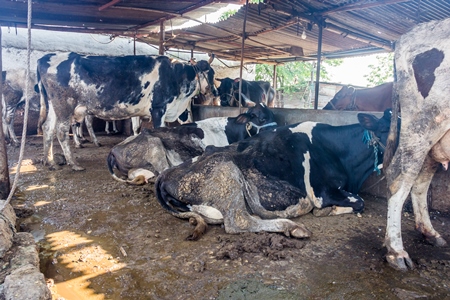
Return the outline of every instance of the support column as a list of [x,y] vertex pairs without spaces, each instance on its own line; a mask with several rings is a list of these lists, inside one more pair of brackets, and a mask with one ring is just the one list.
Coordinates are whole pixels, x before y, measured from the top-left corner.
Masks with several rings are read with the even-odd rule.
[[318,109],[319,87],[320,75],[321,58],[322,54],[321,52],[322,46],[323,26],[324,21],[323,21],[322,17],[319,22],[318,21],[319,31],[318,41],[317,62],[316,77],[315,92],[314,109]]

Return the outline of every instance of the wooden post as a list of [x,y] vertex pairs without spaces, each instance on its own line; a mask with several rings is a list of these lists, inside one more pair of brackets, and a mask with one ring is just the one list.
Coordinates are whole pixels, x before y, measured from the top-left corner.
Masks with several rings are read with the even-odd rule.
[[159,55],[164,55],[165,51],[164,47],[165,35],[165,30],[164,21],[161,21],[160,26],[160,31],[159,48]]
[[323,30],[323,19],[320,19],[319,23],[318,24],[319,28],[318,45],[317,65],[316,74],[315,96],[314,105],[314,109],[318,109],[319,88],[320,75],[321,57],[322,42]]
[[[10,192],[10,185],[8,165],[5,137],[3,131],[3,127],[2,106],[2,101],[0,101],[0,200],[6,200]],[[0,74],[2,74],[2,37],[1,26],[0,29]],[[0,77],[0,97],[3,92],[3,80],[1,75]]]
[[248,0],[246,0],[246,5],[244,18],[243,27],[242,39],[241,52],[240,71],[239,93],[239,99],[238,97],[239,105],[239,110],[241,114],[242,112],[241,96],[242,88],[242,82],[243,66],[244,50],[246,35],[246,22],[248,10]]

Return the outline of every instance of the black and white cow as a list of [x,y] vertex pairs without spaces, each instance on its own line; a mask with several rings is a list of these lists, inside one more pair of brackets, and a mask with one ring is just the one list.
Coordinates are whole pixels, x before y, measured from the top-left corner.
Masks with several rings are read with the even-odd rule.
[[[450,102],[448,98],[450,93],[450,19],[441,20],[418,25],[400,38],[395,47],[396,83],[394,81],[394,103],[399,102],[402,120],[398,147],[388,168],[386,176],[390,195],[388,206],[387,224],[385,242],[388,252],[386,257],[389,264],[397,269],[404,270],[415,266],[403,246],[401,231],[401,220],[403,204],[410,192],[414,211],[416,229],[431,243],[436,246],[443,246],[447,244],[443,237],[433,228],[428,211],[427,200],[427,191],[435,172],[440,162],[448,166],[450,147]],[[389,142],[388,149],[392,148]],[[386,156],[386,162],[390,161]]]
[[37,68],[39,85],[41,93],[41,103],[49,104],[47,118],[43,126],[44,130],[44,163],[54,166],[52,151],[53,138],[55,131],[62,148],[68,164],[75,170],[84,170],[73,158],[69,145],[68,133],[71,125],[82,121],[86,115],[92,115],[107,120],[118,120],[136,116],[151,118],[155,128],[163,126],[164,122],[171,122],[176,121],[179,115],[185,111],[190,104],[191,98],[198,92],[205,93],[209,89],[215,90],[213,83],[214,72],[207,61],[201,61],[194,65],[178,63],[172,63],[168,57],[136,56],[113,57],[107,56],[84,56],[74,53],[48,54],[38,60]]
[[[242,80],[241,95],[241,102],[243,107],[251,107],[261,102],[265,103],[269,107],[274,107],[275,90],[271,86],[269,82],[263,81],[252,81]],[[233,80],[233,79],[227,77],[222,79],[216,78],[220,83],[218,90],[220,98],[220,106],[239,106],[239,78]]]
[[[14,117],[16,109],[25,102],[26,94],[26,69],[11,69],[13,70],[3,71],[2,75],[3,88],[2,93],[2,105],[3,127],[4,135],[7,141],[8,141],[15,146],[19,145],[19,141],[14,131]],[[30,92],[29,98],[30,110],[39,111],[39,94],[33,89],[36,84],[35,74],[30,74],[29,84]]]
[[303,226],[287,219],[306,214],[314,210],[316,215],[332,215],[363,212],[364,200],[357,194],[366,179],[382,161],[383,147],[389,132],[391,112],[387,110],[381,120],[370,114],[358,114],[359,124],[343,126],[332,126],[327,124],[308,122],[290,125],[263,132],[257,136],[226,147],[213,149],[208,147],[203,155],[197,159],[165,171],[156,179],[155,188],[158,201],[171,214],[180,218],[194,218],[197,224],[192,239],[198,238],[206,228],[206,224],[224,224],[226,233],[269,231],[280,232],[300,238],[310,236],[310,232]]
[[[158,128],[145,130],[137,136],[128,138],[112,148],[107,159],[109,171],[114,178],[120,181],[125,181],[114,175],[114,167],[124,175],[128,175],[129,179],[125,182],[132,183],[130,176],[137,169],[144,169],[149,170],[146,180],[160,173],[170,167],[176,166],[187,160],[202,154],[207,146],[211,145],[219,147],[233,143],[258,134],[260,130],[265,130],[276,127],[273,112],[263,104],[258,104],[257,106],[249,108],[247,112],[235,117],[219,117],[207,119],[193,123],[170,128]],[[140,183],[145,183],[140,178]]]

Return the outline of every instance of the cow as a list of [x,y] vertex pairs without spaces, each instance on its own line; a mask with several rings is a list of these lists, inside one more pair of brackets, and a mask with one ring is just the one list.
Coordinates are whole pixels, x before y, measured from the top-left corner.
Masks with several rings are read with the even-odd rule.
[[[243,107],[250,107],[254,106],[258,103],[263,102],[269,107],[274,107],[275,90],[271,86],[269,82],[263,81],[252,81],[242,80],[241,95],[241,103]],[[239,78],[233,79],[227,77],[222,79],[216,78],[220,83],[218,90],[221,106],[239,106],[239,86],[240,82]]]
[[192,218],[197,225],[189,239],[198,239],[206,228],[206,224],[224,224],[226,233],[253,232],[265,231],[272,232],[280,232],[298,238],[309,237],[312,233],[303,226],[287,219],[300,216],[312,212],[318,216],[363,212],[365,201],[357,194],[366,178],[382,163],[383,148],[389,132],[391,112],[387,110],[380,119],[370,114],[358,113],[359,124],[339,126],[313,122],[307,122],[284,126],[263,132],[256,136],[222,148],[208,147],[202,156],[162,172],[157,178],[155,184],[155,192],[160,205],[174,216],[181,218]]
[[53,161],[52,148],[53,138],[55,131],[67,162],[75,170],[85,170],[73,159],[68,140],[68,136],[70,125],[81,122],[87,114],[108,120],[119,120],[137,116],[151,118],[154,127],[164,126],[164,122],[173,122],[189,106],[191,98],[198,92],[205,93],[210,89],[216,91],[213,83],[214,73],[207,61],[199,61],[195,66],[181,63],[172,63],[168,57],[164,56],[155,57],[142,55],[117,57],[109,56],[85,56],[74,53],[66,53],[56,54],[52,53],[44,56],[38,60],[37,65],[38,82],[41,94],[41,107],[48,107],[47,119],[43,125],[44,133],[44,164],[50,164],[51,168],[56,167]]
[[393,83],[389,82],[374,87],[361,89],[356,89],[351,86],[345,86],[322,108],[325,110],[338,110],[361,111],[383,112],[387,109],[392,108],[392,97]]
[[[17,146],[20,144],[14,131],[14,117],[16,109],[25,102],[26,94],[26,69],[11,69],[13,70],[3,71],[2,75],[3,88],[2,93],[2,106],[3,126],[4,136],[13,146]],[[31,89],[35,86],[36,82],[35,74],[30,74],[29,83],[30,88],[29,103],[30,110],[39,111],[39,95],[36,91]]]
[[396,129],[392,127],[386,152],[386,162],[391,162],[386,170],[386,176],[388,187],[388,202],[387,225],[384,243],[387,249],[386,259],[389,265],[399,270],[407,270],[414,267],[413,261],[404,249],[401,232],[401,224],[402,206],[410,192],[415,219],[415,227],[424,237],[427,241],[436,246],[444,246],[448,244],[441,235],[434,229],[430,220],[427,203],[427,192],[433,176],[440,163],[448,164],[449,158],[448,154],[450,137],[446,135],[450,129],[450,105],[448,99],[450,88],[449,76],[450,68],[450,19],[440,20],[418,25],[404,35],[396,42],[395,51],[395,64],[396,74],[393,99],[395,107],[399,106],[401,110],[401,128],[398,141],[398,147],[392,158],[388,155],[394,149]]
[[[171,128],[159,128],[143,130],[139,136],[129,138],[112,148],[107,159],[108,168],[111,174],[116,180],[129,183],[136,182],[131,179],[123,180],[116,176],[114,168],[120,171],[122,175],[130,175],[130,169],[146,169],[157,175],[167,168],[176,166],[187,160],[202,154],[207,146],[212,145],[220,147],[248,138],[275,126],[273,112],[262,103],[254,107],[249,108],[247,112],[235,117],[222,117],[210,118],[193,123]],[[147,176],[146,181],[154,176]],[[144,179],[139,182],[144,183]]]

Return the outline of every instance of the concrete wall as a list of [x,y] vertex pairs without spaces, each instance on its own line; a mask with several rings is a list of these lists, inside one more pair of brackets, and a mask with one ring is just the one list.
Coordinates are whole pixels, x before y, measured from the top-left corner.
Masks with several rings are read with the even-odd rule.
[[[344,111],[329,111],[306,109],[291,109],[273,108],[276,121],[279,125],[284,125],[308,121],[313,121],[327,123],[335,126],[342,125],[353,124],[358,122],[357,117],[358,112]],[[450,212],[450,203],[447,199],[450,192],[450,172],[446,172],[442,170],[438,170],[435,175],[428,193],[429,204],[432,209],[444,212]],[[239,108],[223,107],[201,106],[195,105],[193,109],[194,120],[199,120],[212,117],[231,116],[236,116],[240,113]],[[386,197],[387,185],[383,173],[379,176],[374,172],[363,185],[360,194],[368,194],[384,198]],[[371,113],[378,117],[382,117],[382,113]]]

